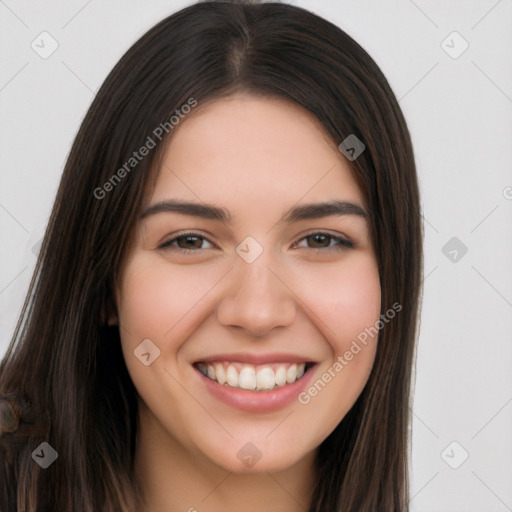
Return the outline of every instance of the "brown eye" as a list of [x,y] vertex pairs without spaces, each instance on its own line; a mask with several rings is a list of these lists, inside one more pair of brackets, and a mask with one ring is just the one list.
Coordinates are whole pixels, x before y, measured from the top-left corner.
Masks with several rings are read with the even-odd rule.
[[184,251],[189,251],[189,252],[212,248],[215,246],[209,240],[199,234],[189,233],[185,233],[165,242],[158,247],[160,249]]
[[316,232],[308,235],[294,244],[294,247],[308,248],[312,249],[339,250],[346,248],[352,248],[356,245],[352,242],[343,238],[328,233]]
[[315,248],[322,248],[329,247],[332,237],[326,234],[319,233],[317,234],[310,235],[306,238],[310,247]]
[[197,236],[181,236],[175,239],[179,248],[186,249],[200,249],[203,243],[204,238]]

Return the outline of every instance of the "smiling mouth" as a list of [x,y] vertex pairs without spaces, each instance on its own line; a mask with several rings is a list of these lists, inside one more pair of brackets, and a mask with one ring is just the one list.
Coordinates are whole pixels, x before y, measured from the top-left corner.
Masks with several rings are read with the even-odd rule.
[[212,361],[210,362],[199,362],[194,364],[194,367],[206,377],[222,385],[240,389],[256,391],[270,391],[293,383],[301,379],[304,375],[315,363],[275,363],[259,365],[254,365],[240,362]]

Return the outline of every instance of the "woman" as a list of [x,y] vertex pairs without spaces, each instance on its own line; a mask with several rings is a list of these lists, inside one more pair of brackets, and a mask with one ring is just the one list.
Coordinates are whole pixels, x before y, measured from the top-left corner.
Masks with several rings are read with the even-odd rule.
[[300,8],[279,4],[208,2],[188,7],[157,24],[125,54],[103,84],[83,122],[68,159],[27,299],[10,348],[0,367],[1,439],[0,510],[161,511],[380,511],[408,510],[407,466],[410,387],[421,278],[421,234],[418,189],[410,137],[399,106],[384,76],[364,50],[339,28]]

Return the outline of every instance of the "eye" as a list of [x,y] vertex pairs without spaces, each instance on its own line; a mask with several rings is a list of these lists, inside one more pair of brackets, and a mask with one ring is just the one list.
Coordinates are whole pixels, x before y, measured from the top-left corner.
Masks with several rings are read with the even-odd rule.
[[293,243],[293,247],[304,247],[314,249],[342,250],[344,248],[352,248],[356,245],[347,239],[327,233],[321,232],[316,232],[309,234],[297,242]]
[[160,245],[157,249],[177,249],[175,250],[190,252],[205,249],[215,248],[214,244],[202,235],[195,233],[183,233],[167,241]]

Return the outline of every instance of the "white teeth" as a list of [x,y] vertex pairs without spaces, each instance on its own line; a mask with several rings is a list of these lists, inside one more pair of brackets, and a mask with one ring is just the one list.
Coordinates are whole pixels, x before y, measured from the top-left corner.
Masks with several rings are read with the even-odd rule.
[[228,384],[232,387],[238,387],[239,381],[239,377],[238,373],[233,365],[229,365],[226,372],[226,379]]
[[270,390],[274,388],[275,382],[275,378],[274,371],[269,367],[264,367],[257,372],[256,376],[257,390]]
[[283,366],[279,366],[276,372],[275,373],[275,385],[278,386],[282,386],[286,384],[286,368]]
[[213,380],[215,380],[216,379],[219,384],[222,384],[226,383],[226,376],[225,372],[224,367],[221,363],[217,363],[215,366],[214,371],[215,369],[215,374]]
[[218,363],[210,364],[199,364],[198,368],[204,375],[220,384],[227,384],[232,387],[248,390],[259,390],[257,391],[271,390],[294,382],[303,376],[305,372],[305,363],[297,364],[280,364],[274,369],[270,366],[261,366],[256,370],[255,366],[247,364],[243,365],[239,374],[236,368],[235,364],[228,364],[226,369],[225,363]]
[[248,366],[244,366],[239,375],[239,380],[238,384],[240,388],[250,390],[254,390],[256,387],[256,383],[257,379],[254,367]]
[[297,367],[296,365],[292,365],[287,369],[286,374],[286,379],[287,383],[293,383],[297,378]]

